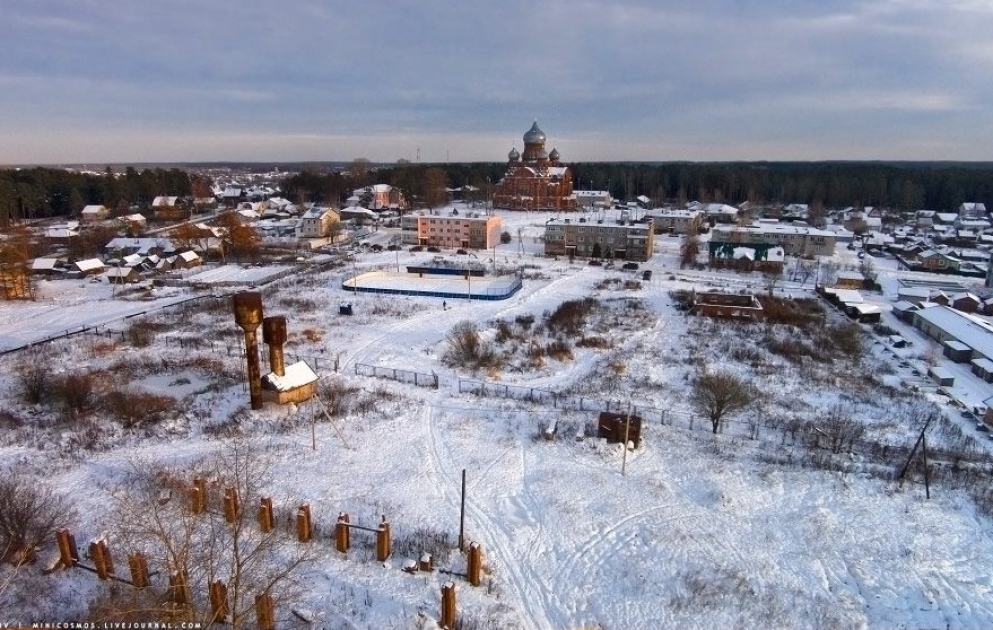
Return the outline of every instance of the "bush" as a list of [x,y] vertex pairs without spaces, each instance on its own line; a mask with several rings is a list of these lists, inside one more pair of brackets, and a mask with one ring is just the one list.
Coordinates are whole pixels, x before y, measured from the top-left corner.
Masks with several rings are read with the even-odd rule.
[[585,298],[581,300],[572,300],[564,302],[553,312],[545,315],[545,324],[549,331],[554,333],[558,332],[570,335],[576,335],[580,334],[589,314],[600,305],[599,301],[593,298]]
[[862,358],[863,351],[862,338],[862,330],[857,324],[849,323],[835,325],[829,326],[825,332],[827,337],[834,346],[845,355],[853,359],[858,360]]
[[100,407],[121,423],[124,428],[131,428],[141,424],[153,424],[158,422],[168,413],[175,409],[176,400],[168,396],[154,394],[129,388],[109,391],[101,397]]
[[150,346],[154,341],[156,334],[161,331],[168,329],[167,324],[147,321],[139,321],[132,324],[127,333],[129,343],[136,348],[141,348]]
[[90,411],[96,406],[97,400],[94,377],[88,373],[73,373],[64,376],[56,387],[57,395],[70,418],[75,418]]
[[571,360],[573,357],[572,349],[566,341],[558,339],[549,343],[546,349],[546,352],[548,356],[559,361]]
[[44,403],[49,396],[52,382],[51,367],[51,362],[38,353],[30,359],[19,364],[16,370],[16,384],[19,396],[26,404],[36,405]]
[[512,235],[507,231],[503,231],[500,236],[500,242],[503,244],[509,244],[512,240]]
[[72,504],[61,495],[54,493],[39,479],[31,479],[20,473],[11,471],[5,473],[0,480],[0,523],[0,560],[9,561],[19,564],[33,559],[36,547],[62,527],[66,527],[75,516]]

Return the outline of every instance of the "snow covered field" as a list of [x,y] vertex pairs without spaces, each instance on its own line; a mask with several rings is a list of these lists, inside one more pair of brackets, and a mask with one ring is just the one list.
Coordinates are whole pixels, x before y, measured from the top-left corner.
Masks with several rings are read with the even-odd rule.
[[[318,371],[324,384],[356,388],[371,403],[312,429],[317,403],[248,412],[237,333],[226,302],[204,312],[168,306],[189,296],[176,288],[148,303],[114,299],[106,285],[47,282],[38,304],[0,304],[0,341],[6,344],[149,310],[147,319],[160,325],[150,346],[98,345],[89,336],[49,343],[53,372],[96,370],[118,378],[126,361],[134,387],[181,398],[181,412],[156,424],[126,428],[97,412],[91,421],[101,434],[83,449],[75,426],[60,422],[43,406],[24,406],[14,395],[26,355],[2,357],[4,404],[13,415],[0,448],[0,466],[44,476],[74,499],[79,515],[74,531],[81,544],[104,531],[114,545],[112,498],[137,462],[190,477],[197,462],[235,438],[252,440],[275,469],[267,494],[285,511],[308,502],[319,531],[316,560],[299,574],[300,597],[276,611],[278,627],[304,626],[294,609],[320,628],[436,628],[442,582],[455,580],[462,628],[580,629],[585,628],[993,628],[993,522],[967,492],[941,475],[926,501],[919,471],[906,483],[893,482],[861,454],[832,456],[831,465],[814,466],[807,452],[773,432],[751,440],[731,430],[718,435],[674,421],[645,424],[640,449],[628,452],[594,437],[574,438],[595,420],[595,412],[459,391],[460,379],[550,389],[571,396],[664,410],[675,419],[690,419],[689,378],[702,362],[739,371],[772,395],[764,409],[747,412],[815,418],[841,407],[866,424],[869,434],[894,447],[909,448],[920,428],[907,422],[913,399],[892,389],[862,390],[851,383],[873,372],[900,387],[894,355],[866,337],[867,357],[857,366],[837,362],[830,369],[849,376],[830,381],[812,367],[767,357],[754,368],[732,357],[734,347],[757,343],[734,327],[716,328],[673,309],[670,290],[719,285],[760,290],[762,278],[677,270],[678,239],[660,239],[647,283],[631,273],[534,256],[546,215],[506,216],[506,228],[525,237],[494,252],[495,263],[525,268],[524,289],[505,302],[440,301],[426,298],[343,293],[340,282],[354,271],[345,267],[287,278],[264,290],[266,314],[287,315],[291,353],[339,360],[336,374],[326,360]],[[533,317],[537,323],[565,301],[594,297],[606,307],[584,334],[608,340],[604,347],[572,345],[572,357],[471,372],[446,365],[447,336],[459,322],[474,321],[486,341],[497,339],[500,326]],[[443,533],[452,548],[458,537],[461,470],[467,474],[466,536],[482,545],[486,578],[478,589],[446,572],[408,574],[400,569],[419,552],[403,551],[380,563],[372,559],[372,536],[355,532],[348,557],[335,552],[331,535],[338,512],[348,512],[356,523],[390,522],[397,547],[414,547],[426,532]],[[0,598],[0,622],[84,620],[88,602],[109,588],[86,571],[57,572],[46,577],[30,566]],[[438,389],[357,375],[356,364],[438,375]],[[394,269],[396,253],[357,255],[363,270]],[[455,550],[437,558],[440,569],[465,572],[465,559]],[[221,379],[198,368],[209,359],[227,376]],[[338,316],[341,302],[352,302],[355,316]],[[928,435],[941,448],[953,432]],[[540,436],[553,423],[558,431],[554,441]],[[804,290],[787,282],[780,288],[798,295]],[[400,262],[421,260],[405,251]],[[989,439],[974,446],[988,454]]]

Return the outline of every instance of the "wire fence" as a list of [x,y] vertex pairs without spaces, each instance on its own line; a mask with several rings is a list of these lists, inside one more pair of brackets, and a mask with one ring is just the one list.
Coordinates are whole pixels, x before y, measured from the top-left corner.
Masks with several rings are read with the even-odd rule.
[[370,365],[368,364],[356,363],[354,366],[354,371],[356,375],[385,378],[400,382],[409,383],[422,387],[429,387],[437,390],[439,386],[439,378],[436,373],[427,374],[414,371]]

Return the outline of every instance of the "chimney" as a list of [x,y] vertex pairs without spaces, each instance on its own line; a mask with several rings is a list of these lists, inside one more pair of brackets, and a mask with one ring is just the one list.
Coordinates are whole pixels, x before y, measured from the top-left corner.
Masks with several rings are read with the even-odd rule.
[[285,316],[271,316],[263,319],[262,325],[264,342],[268,345],[269,355],[269,362],[272,372],[278,376],[284,376],[285,372],[283,346],[287,339],[287,335],[286,320]]
[[233,296],[233,305],[236,324],[244,331],[245,337],[251,407],[254,411],[263,408],[258,342],[256,332],[263,319],[261,294],[257,292],[242,292]]

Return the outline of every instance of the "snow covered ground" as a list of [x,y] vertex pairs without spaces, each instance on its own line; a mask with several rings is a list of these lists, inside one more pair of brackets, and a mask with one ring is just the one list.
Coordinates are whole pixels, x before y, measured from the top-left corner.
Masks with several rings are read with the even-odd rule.
[[[343,293],[340,282],[358,267],[372,272],[427,259],[411,253],[358,254],[349,266],[287,278],[264,290],[266,314],[286,314],[291,338],[286,350],[306,356],[338,357],[338,372],[322,363],[321,380],[358,387],[378,402],[331,423],[311,425],[317,403],[247,412],[248,395],[241,383],[221,383],[191,366],[196,356],[210,356],[233,375],[243,370],[229,310],[197,314],[168,307],[190,296],[177,288],[148,302],[114,299],[106,285],[74,282],[47,283],[37,304],[0,304],[0,342],[12,344],[141,312],[166,326],[147,349],[120,343],[109,353],[75,337],[51,344],[63,370],[107,369],[118,359],[149,365],[134,386],[183,398],[186,412],[157,426],[128,431],[103,418],[99,447],[80,452],[65,426],[49,442],[20,427],[0,446],[0,465],[44,475],[76,500],[80,515],[75,537],[82,542],[110,528],[110,496],[136,460],[188,474],[194,464],[237,434],[255,441],[276,469],[268,494],[285,510],[309,502],[320,532],[318,560],[301,574],[302,594],[293,606],[321,628],[436,628],[442,582],[455,580],[462,627],[543,630],[579,628],[993,628],[993,522],[963,489],[939,482],[926,501],[919,474],[903,484],[871,472],[871,463],[854,456],[845,466],[820,467],[783,461],[803,454],[777,434],[753,441],[731,431],[718,435],[672,422],[644,425],[641,446],[624,457],[622,447],[593,437],[576,440],[596,415],[535,402],[460,393],[460,379],[542,388],[664,411],[689,418],[688,378],[701,361],[742,371],[781,398],[775,405],[813,417],[842,402],[895,447],[910,447],[920,427],[906,425],[907,399],[880,391],[864,395],[808,379],[813,372],[780,362],[756,373],[717,349],[750,342],[733,329],[713,331],[674,309],[668,291],[709,286],[762,289],[761,277],[677,269],[678,239],[660,238],[650,282],[628,272],[539,257],[545,215],[504,215],[515,241],[492,252],[491,262],[525,269],[524,289],[505,302],[442,302],[431,298]],[[498,320],[510,323],[554,311],[563,302],[593,296],[609,307],[593,334],[610,339],[608,348],[574,346],[572,359],[510,369],[469,372],[445,365],[446,337],[459,322],[474,321],[486,339],[495,339]],[[477,588],[446,572],[407,574],[400,569],[413,555],[395,554],[383,564],[372,559],[371,536],[355,532],[349,556],[336,553],[329,535],[338,512],[349,512],[353,522],[373,524],[386,515],[396,540],[416,540],[419,531],[444,532],[453,546],[458,538],[461,470],[467,474],[466,535],[483,546],[485,583]],[[0,620],[82,620],[88,600],[106,589],[89,573],[74,571],[29,578],[42,595],[28,608],[0,614]],[[45,409],[23,408],[13,395],[20,358],[17,353],[1,359],[6,405],[27,423],[47,423]],[[358,375],[356,364],[438,375],[438,389]],[[870,370],[901,359],[868,340]],[[438,566],[464,572],[465,559],[454,550]],[[285,607],[276,614],[281,628],[303,624]],[[353,317],[337,315],[341,302],[353,303]],[[801,295],[806,289],[785,282],[780,290]],[[540,437],[554,423],[556,440]],[[176,345],[195,336],[202,345]]]

